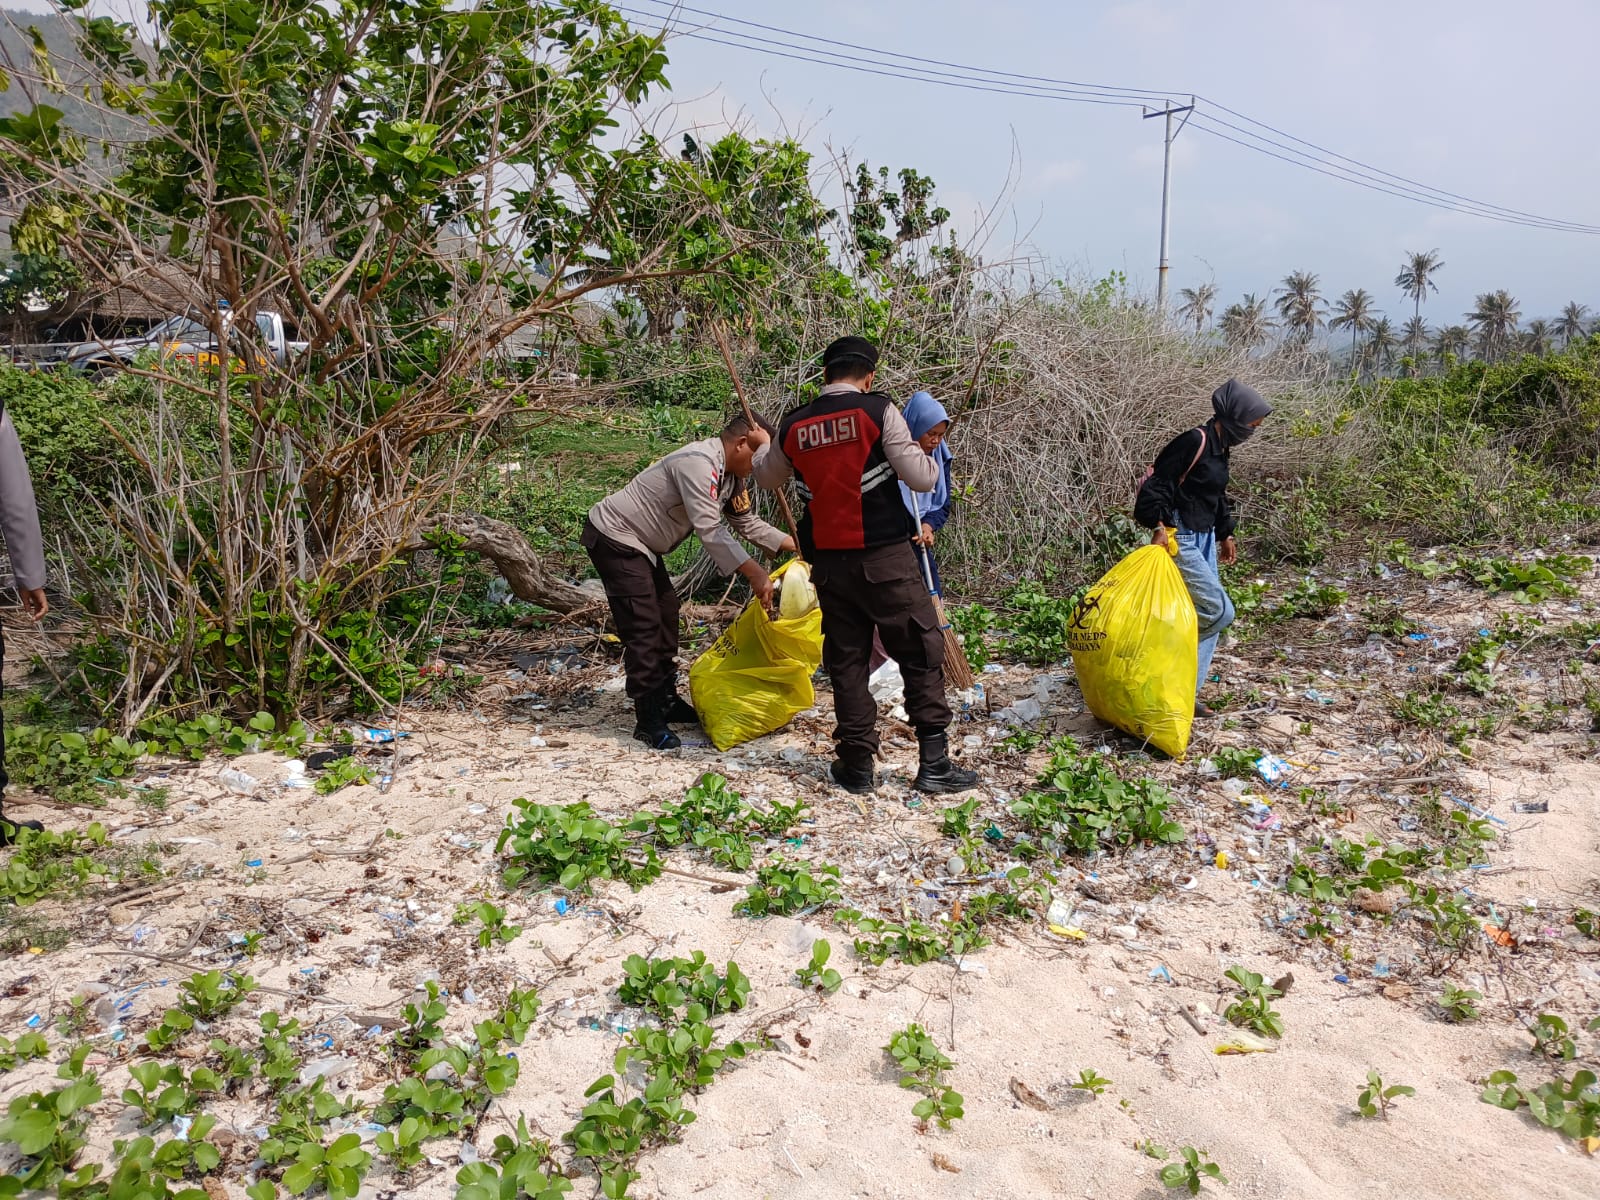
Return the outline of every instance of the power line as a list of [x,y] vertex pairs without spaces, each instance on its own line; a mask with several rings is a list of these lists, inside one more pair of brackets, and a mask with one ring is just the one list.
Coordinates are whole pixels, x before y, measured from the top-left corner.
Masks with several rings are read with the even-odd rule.
[[[670,10],[665,14],[618,6],[636,16],[668,22],[679,13],[686,12],[823,46],[822,50],[796,42],[720,28],[709,34],[703,27],[670,30],[673,35],[790,60],[894,79],[1000,95],[1125,107],[1143,107],[1187,94],[1089,83],[991,70],[954,62],[876,49],[874,58],[857,55],[823,38],[661,0],[641,0]],[[1265,131],[1265,135],[1200,110],[1194,114],[1198,131],[1276,160],[1384,194],[1447,211],[1502,223],[1562,232],[1600,234],[1600,226],[1542,216],[1480,201],[1412,180],[1322,147],[1213,101],[1197,96],[1209,106]]]

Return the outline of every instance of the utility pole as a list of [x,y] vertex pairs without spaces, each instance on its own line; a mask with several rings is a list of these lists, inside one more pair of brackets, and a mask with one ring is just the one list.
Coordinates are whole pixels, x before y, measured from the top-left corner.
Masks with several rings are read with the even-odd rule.
[[[1157,306],[1159,314],[1164,317],[1166,310],[1169,263],[1169,228],[1171,153],[1173,141],[1187,122],[1195,107],[1195,99],[1192,95],[1188,106],[1173,106],[1169,101],[1163,109],[1152,112],[1147,109],[1143,112],[1143,119],[1165,116],[1164,149]],[[1174,129],[1173,117],[1183,113],[1184,120]]]

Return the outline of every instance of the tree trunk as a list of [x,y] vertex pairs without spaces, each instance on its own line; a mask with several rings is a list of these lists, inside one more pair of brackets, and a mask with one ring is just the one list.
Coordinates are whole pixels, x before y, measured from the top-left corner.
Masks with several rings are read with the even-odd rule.
[[509,524],[475,513],[444,514],[435,521],[430,531],[449,534],[463,539],[464,549],[492,561],[517,598],[567,616],[604,622],[608,616],[604,597],[595,595],[549,573],[523,535]]

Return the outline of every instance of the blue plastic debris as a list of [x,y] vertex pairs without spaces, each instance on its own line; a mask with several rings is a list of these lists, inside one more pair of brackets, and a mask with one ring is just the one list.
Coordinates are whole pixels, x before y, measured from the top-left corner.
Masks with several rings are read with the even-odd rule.
[[1344,974],[1337,974],[1333,976],[1334,983],[1335,982],[1348,985],[1350,981],[1348,976]]
[[260,868],[263,864],[263,860],[259,858],[255,858],[246,861],[245,866],[252,868]]
[[564,898],[556,898],[553,903],[554,909],[558,915],[566,915],[569,910],[569,902]]
[[43,1017],[39,1014],[34,1014],[27,1019],[26,1024],[28,1028],[32,1029],[40,1027],[43,1022]]
[[1169,970],[1165,965],[1159,965],[1151,970],[1149,974],[1151,979],[1170,983],[1174,982]]
[[1390,966],[1386,958],[1379,957],[1375,962],[1372,968],[1372,975],[1376,978],[1386,978],[1390,976],[1391,972]]

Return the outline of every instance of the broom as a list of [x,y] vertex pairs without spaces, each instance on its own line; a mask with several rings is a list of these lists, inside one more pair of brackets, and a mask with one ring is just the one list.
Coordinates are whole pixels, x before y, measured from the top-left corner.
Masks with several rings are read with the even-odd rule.
[[974,686],[974,678],[959,637],[946,617],[941,597],[935,589],[932,578],[930,557],[925,547],[917,546],[917,552],[931,600],[943,639],[945,651],[944,671],[947,683],[957,690],[964,690]]

